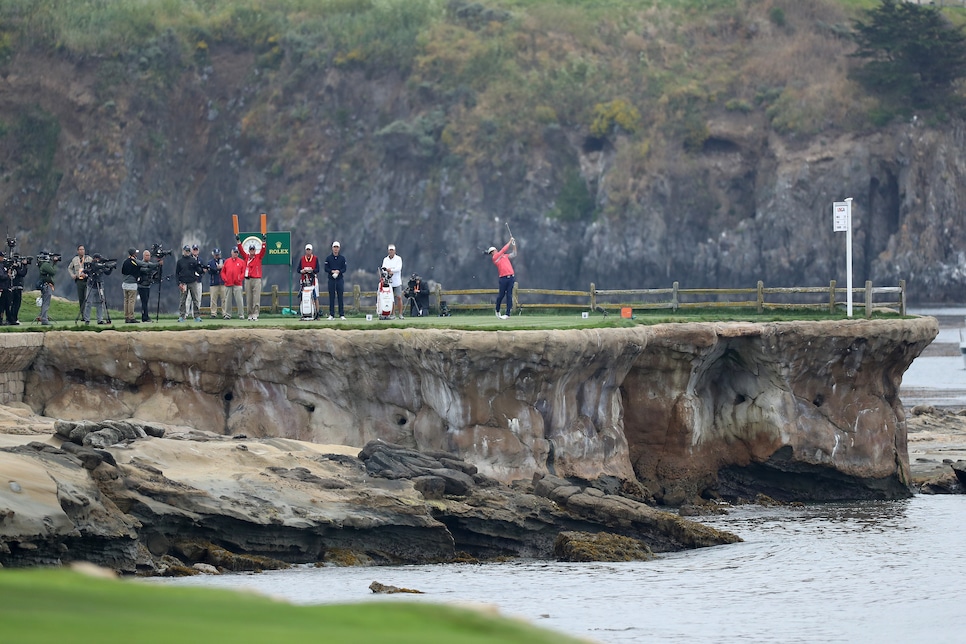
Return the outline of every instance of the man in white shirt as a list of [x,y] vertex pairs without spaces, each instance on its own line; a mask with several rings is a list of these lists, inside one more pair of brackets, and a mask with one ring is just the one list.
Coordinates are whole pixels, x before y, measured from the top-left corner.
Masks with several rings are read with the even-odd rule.
[[402,274],[402,258],[396,254],[396,250],[394,244],[389,244],[388,249],[388,255],[384,259],[382,263],[382,267],[387,269],[390,276],[390,285],[393,291],[398,309],[400,319],[404,319],[402,299],[402,284],[401,280]]

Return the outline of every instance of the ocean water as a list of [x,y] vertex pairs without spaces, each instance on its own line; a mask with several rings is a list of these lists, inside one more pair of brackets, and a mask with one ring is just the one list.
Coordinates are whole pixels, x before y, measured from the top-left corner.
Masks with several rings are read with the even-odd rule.
[[[733,509],[729,515],[702,519],[706,523],[738,533],[745,542],[664,555],[652,561],[627,563],[563,563],[548,561],[354,568],[304,566],[284,571],[157,580],[152,583],[249,589],[302,604],[372,601],[423,601],[497,606],[502,614],[521,617],[543,627],[605,643],[654,642],[964,642],[966,608],[966,495],[958,496],[920,496],[901,501],[766,508],[748,506]],[[372,581],[421,590],[423,595],[373,595],[367,588]]]
[[[736,533],[744,539],[742,543],[662,555],[653,561],[626,563],[567,563],[525,560],[501,563],[352,568],[301,566],[286,571],[151,580],[160,584],[238,588],[257,591],[300,604],[401,601],[492,605],[505,615],[520,617],[547,628],[608,644],[647,642],[729,643],[764,642],[906,642],[941,643],[966,642],[966,496],[918,496],[908,500],[766,508],[749,505],[731,509],[727,515],[701,518],[704,523]],[[919,357],[905,375],[900,393],[904,404],[966,405],[966,369],[960,356]],[[966,309],[944,309],[919,313],[938,316],[944,326],[936,342],[958,343],[958,326]],[[372,581],[424,591],[422,595],[373,595],[367,588]]]

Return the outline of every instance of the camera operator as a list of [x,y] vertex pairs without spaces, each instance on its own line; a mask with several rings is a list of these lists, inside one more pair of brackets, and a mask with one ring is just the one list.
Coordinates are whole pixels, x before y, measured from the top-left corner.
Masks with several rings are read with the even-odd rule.
[[0,313],[6,311],[7,309],[11,293],[12,281],[9,269],[11,261],[6,259],[4,252],[0,249],[0,263],[3,263],[0,267]]
[[184,322],[186,315],[186,304],[189,297],[193,308],[195,322],[203,322],[200,316],[201,298],[201,283],[200,279],[204,272],[204,267],[196,255],[192,255],[191,248],[187,244],[183,248],[183,256],[177,261],[176,272],[179,288],[181,292],[179,307],[179,322]]
[[41,305],[40,313],[38,319],[42,325],[47,326],[52,325],[49,319],[49,309],[52,293],[54,289],[54,278],[56,274],[56,265],[61,259],[61,254],[53,254],[48,251],[42,251],[38,257],[40,275]]
[[[140,299],[141,303],[141,322],[150,322],[149,309],[149,304],[151,287],[158,275],[158,268],[163,262],[163,257],[157,262],[152,262],[152,251],[145,249],[142,254],[142,260],[139,266],[139,273],[137,277],[137,295]],[[122,264],[122,274],[125,268]],[[147,269],[143,266],[147,264]]]
[[103,287],[103,277],[110,274],[116,266],[116,260],[106,260],[98,253],[94,253],[91,260],[87,265],[85,271],[87,275],[87,287],[82,312],[84,324],[89,324],[91,307],[94,306],[97,316],[97,324],[109,324],[109,316],[105,320],[106,304],[106,298]]
[[151,281],[150,277],[161,264],[147,261],[150,257],[150,251],[145,251],[145,261],[137,259],[137,249],[128,247],[128,257],[123,261],[121,271],[124,276],[122,283],[122,287],[124,298],[124,309],[125,323],[136,323],[140,322],[135,317],[136,300],[140,289],[142,277],[146,271],[149,275],[147,285],[148,294],[142,296],[142,321],[148,321],[146,300],[148,299]]
[[5,311],[7,325],[20,325],[19,319],[19,312],[22,301],[22,296],[24,285],[24,279],[28,271],[29,265],[33,258],[29,257],[22,257],[15,253],[10,263],[10,267],[8,273],[11,280],[11,287]]

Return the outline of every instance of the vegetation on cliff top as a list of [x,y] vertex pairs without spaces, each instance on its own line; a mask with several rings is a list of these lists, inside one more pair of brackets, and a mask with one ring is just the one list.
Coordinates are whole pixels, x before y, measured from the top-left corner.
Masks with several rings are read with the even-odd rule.
[[[226,45],[254,50],[261,68],[296,76],[324,69],[360,69],[374,76],[397,71],[439,111],[434,118],[427,109],[426,121],[396,124],[426,138],[427,150],[473,161],[511,144],[538,144],[546,128],[578,126],[589,134],[587,145],[626,135],[620,154],[626,158],[628,184],[644,164],[673,140],[694,151],[710,143],[706,119],[717,112],[763,112],[772,128],[781,133],[806,135],[834,129],[860,129],[882,120],[882,106],[847,77],[854,45],[851,22],[874,3],[867,0],[794,2],[786,0],[683,0],[643,3],[629,1],[497,0],[483,3],[464,0],[282,0],[268,4],[242,0],[168,0],[164,2],[44,0],[1,0],[0,7],[0,57],[22,47],[59,50],[67,55],[136,61],[146,76],[167,66],[204,65],[213,48]],[[270,128],[253,105],[249,126]],[[182,56],[166,56],[172,37],[179,45]],[[292,105],[283,118],[299,120],[299,106]]]

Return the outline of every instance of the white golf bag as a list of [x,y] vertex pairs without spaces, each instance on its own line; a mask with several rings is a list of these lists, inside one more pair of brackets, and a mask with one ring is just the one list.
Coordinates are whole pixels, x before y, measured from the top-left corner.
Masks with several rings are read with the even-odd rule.
[[300,282],[301,289],[300,296],[300,308],[301,320],[313,320],[316,314],[314,306],[314,292],[316,280],[314,273],[301,273]]
[[387,268],[380,268],[380,281],[377,293],[377,310],[380,320],[390,319],[393,308],[393,291],[390,285],[391,281]]

